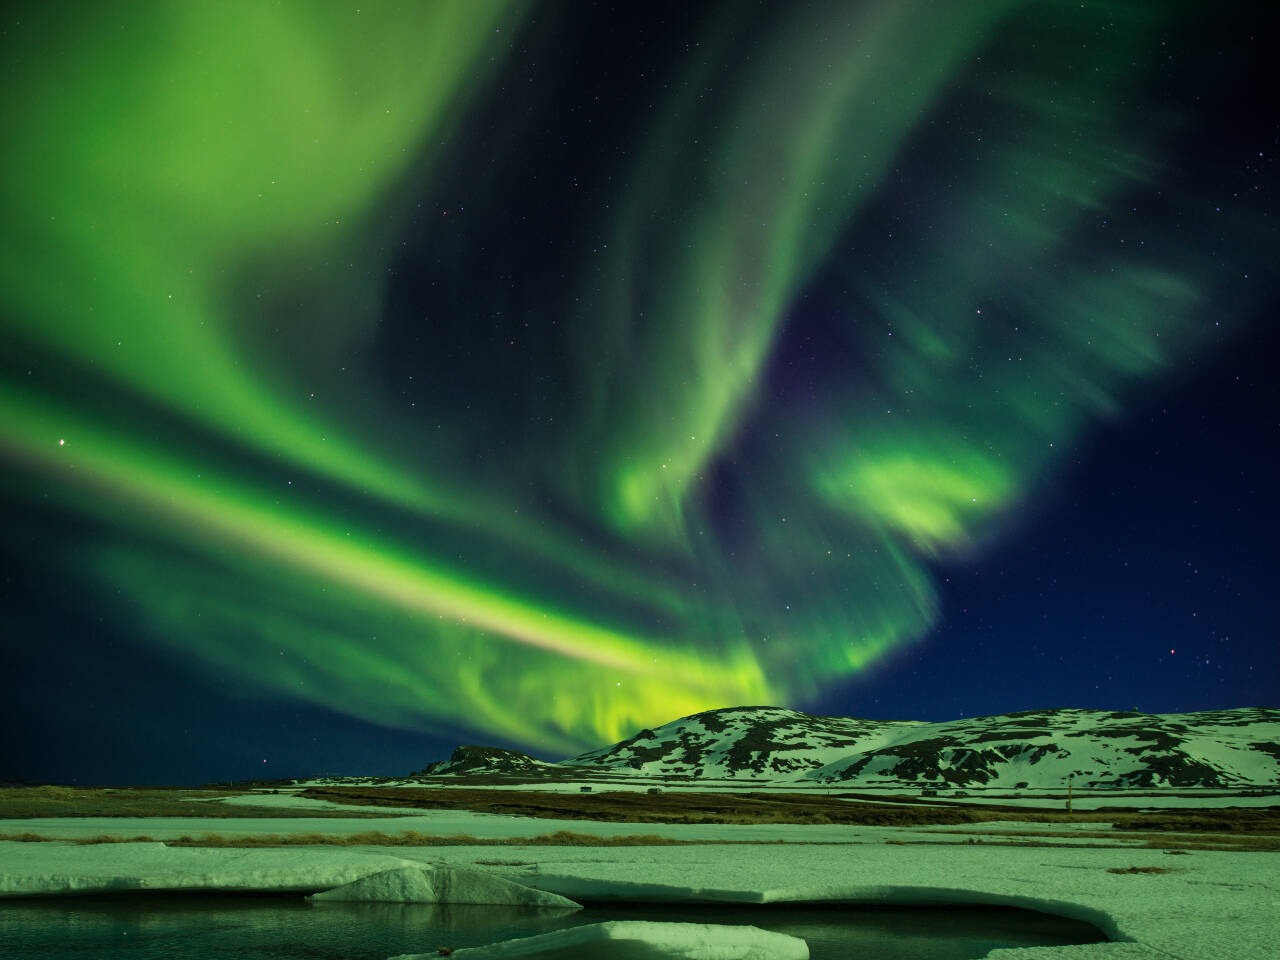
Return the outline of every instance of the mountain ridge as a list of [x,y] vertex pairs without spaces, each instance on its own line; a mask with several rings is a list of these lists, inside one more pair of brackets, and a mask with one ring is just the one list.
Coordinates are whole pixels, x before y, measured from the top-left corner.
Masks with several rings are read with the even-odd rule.
[[464,748],[493,750],[497,761],[489,766],[481,753],[429,766],[420,776],[515,775],[548,778],[590,774],[624,778],[790,783],[800,786],[1029,789],[1063,787],[1069,782],[1087,789],[1175,788],[1180,787],[1234,789],[1280,786],[1280,709],[1255,707],[1168,714],[1076,708],[1033,710],[948,721],[880,721],[849,717],[821,717],[786,708],[761,706],[722,708],[689,715],[607,746],[552,764],[499,748]]
[[418,777],[449,775],[520,775],[535,774],[548,768],[556,769],[557,765],[542,761],[521,752],[504,748],[470,745],[463,745],[456,748],[448,760],[431,762],[422,770],[411,776]]

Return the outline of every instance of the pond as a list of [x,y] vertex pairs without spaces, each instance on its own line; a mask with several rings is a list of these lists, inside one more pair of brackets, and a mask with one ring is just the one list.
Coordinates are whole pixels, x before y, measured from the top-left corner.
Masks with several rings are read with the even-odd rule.
[[299,897],[156,895],[6,901],[0,905],[0,956],[148,960],[381,960],[400,953],[435,953],[438,948],[472,946],[606,920],[652,920],[705,923],[747,924],[805,938],[814,960],[869,956],[890,960],[969,960],[1001,946],[1062,945],[1103,941],[1104,937],[1089,924],[1028,911],[1006,908],[883,908],[819,905],[720,906],[714,905],[600,905],[570,913],[522,908],[404,904],[310,903]]

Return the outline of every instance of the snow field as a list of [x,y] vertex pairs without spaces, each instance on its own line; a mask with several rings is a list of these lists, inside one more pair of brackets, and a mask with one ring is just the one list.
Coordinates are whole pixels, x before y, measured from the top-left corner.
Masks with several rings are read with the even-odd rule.
[[[47,818],[0,821],[0,838],[25,834],[68,840],[92,838],[105,835],[127,838],[143,835],[159,842],[214,834],[226,838],[308,834],[347,836],[375,831],[394,836],[411,831],[442,837],[465,835],[479,839],[531,838],[561,831],[603,837],[642,835],[685,840],[743,843],[876,844],[891,840],[963,843],[966,838],[955,831],[973,835],[1043,829],[1089,832],[1107,831],[1106,824],[1038,824],[996,821],[972,825],[945,825],[904,828],[857,825],[762,824],[664,824],[545,819],[450,810],[422,812],[418,815],[383,819],[195,818]],[[1136,840],[1080,838],[1072,841],[1084,844],[1138,844]]]
[[[809,960],[809,951],[804,939],[748,926],[634,921],[610,921],[474,948],[459,949],[451,955],[462,960],[506,960],[510,958],[543,958],[559,960],[589,960],[600,956],[603,948],[615,960],[654,960],[659,957],[675,960]],[[439,954],[409,954],[391,960],[426,960]]]
[[[692,901],[755,904],[820,901],[896,904],[996,904],[1034,909],[1093,922],[1117,943],[993,954],[993,960],[1174,957],[1184,960],[1246,960],[1275,957],[1277,909],[1280,905],[1280,872],[1275,854],[1196,852],[1175,858],[1150,849],[1033,848],[974,845],[892,845],[879,842],[831,845],[735,845],[616,848],[489,846],[395,848],[291,847],[272,849],[171,848],[157,843],[80,846],[67,844],[0,842],[0,896],[139,890],[271,890],[313,893],[415,863],[446,864],[486,871],[514,882],[576,900]],[[1132,867],[1162,869],[1169,873],[1110,873]],[[315,828],[315,821],[301,821],[303,833]],[[152,832],[145,820],[130,826]]]

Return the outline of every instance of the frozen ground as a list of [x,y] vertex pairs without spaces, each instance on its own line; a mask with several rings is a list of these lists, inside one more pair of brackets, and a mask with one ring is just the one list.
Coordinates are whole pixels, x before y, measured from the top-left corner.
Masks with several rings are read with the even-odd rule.
[[[583,786],[590,786],[593,793],[612,792],[642,792],[656,786],[664,792],[763,792],[797,793],[823,795],[854,793],[877,798],[878,802],[900,802],[903,797],[920,798],[919,792],[893,788],[853,786],[845,784],[814,786],[801,781],[708,780],[685,784],[638,777],[614,780],[594,779],[535,783],[475,783],[464,780],[400,781],[367,784],[371,786],[482,790],[514,790],[571,794],[580,793]],[[1079,791],[1074,794],[1073,807],[1082,810],[1111,806],[1130,806],[1142,808],[1205,807],[1245,807],[1280,805],[1280,788],[1260,796],[1210,789],[1178,788],[1161,791]],[[956,797],[951,790],[940,790],[940,796],[925,798],[937,802],[966,802],[1015,806],[1042,806],[1060,808],[1065,804],[1065,786],[1051,790],[1024,790],[1019,797],[1002,788],[991,790],[989,795],[976,788],[967,788],[965,797]],[[318,780],[296,787],[282,788],[278,797],[301,790],[308,786],[361,786],[365,784]],[[246,797],[232,797],[224,802],[258,803]]]
[[[616,960],[652,960],[655,956],[699,960],[809,960],[808,946],[803,939],[750,926],[654,922],[613,921],[578,927],[476,948],[463,948],[452,954],[459,960],[513,960],[517,958],[574,960],[598,957],[606,951]],[[431,954],[410,954],[390,960],[432,960]]]
[[309,899],[316,901],[418,904],[504,905],[550,909],[561,912],[581,909],[579,904],[559,895],[527,886],[470,866],[438,863],[421,863],[397,867],[362,877],[352,882],[314,894]]
[[406,813],[418,814],[422,812],[419,808],[407,807],[372,807],[354,808],[350,805],[325,800],[303,797],[292,791],[282,791],[277,794],[262,792],[236,795],[214,799],[194,798],[184,798],[184,802],[196,804],[224,804],[242,806],[320,810],[339,812],[361,809],[365,812],[392,814]]
[[[1196,852],[1175,858],[1149,849],[1043,848],[883,844],[678,846],[625,848],[474,846],[386,849],[309,847],[268,850],[172,848],[159,844],[78,845],[0,842],[0,895],[139,889],[219,889],[319,891],[416,860],[475,867],[533,887],[576,899],[689,900],[749,903],[827,900],[879,903],[985,903],[1037,909],[1093,922],[1119,943],[992,953],[993,960],[1177,958],[1181,960],[1244,960],[1274,957],[1280,876],[1274,854]],[[1166,874],[1107,872],[1134,867],[1170,869]],[[740,828],[719,827],[730,836]]]
[[[978,825],[905,828],[827,825],[677,825],[537,819],[460,811],[414,811],[413,815],[383,819],[63,818],[0,821],[0,835],[36,834],[63,838],[146,835],[158,840],[215,833],[226,836],[417,831],[436,835],[469,834],[478,838],[526,838],[562,830],[595,835],[657,834],[673,838],[730,841],[727,845],[606,848],[565,846],[346,847],[309,846],[268,849],[169,848],[162,843],[88,845],[0,842],[0,897],[152,889],[183,889],[318,892],[417,861],[473,867],[571,899],[692,900],[749,903],[826,900],[884,903],[984,903],[1031,908],[1093,922],[1118,943],[994,951],[991,960],[1136,960],[1140,958],[1239,960],[1275,956],[1276,914],[1280,907],[1280,858],[1270,853],[1193,852],[1180,857],[1106,838],[1056,837],[1051,848],[971,843],[992,832],[1106,832],[1106,825],[997,822]],[[219,801],[312,809],[344,807],[281,792]],[[1090,798],[1098,805],[1151,806],[1154,799],[1191,801],[1177,805],[1222,806],[1225,798],[1108,796]],[[1132,867],[1164,869],[1169,873],[1110,873]],[[1241,798],[1256,804],[1275,803],[1275,797]],[[787,840],[767,846],[733,842]],[[1027,797],[1026,804],[1044,804],[1044,798]]]
[[[1123,807],[1141,809],[1182,809],[1239,807],[1259,807],[1280,806],[1280,794],[1261,796],[1209,796],[1197,797],[1170,795],[1162,796],[1109,794],[1073,797],[1072,804],[1074,810],[1084,811],[1112,807]],[[1014,807],[1036,807],[1060,810],[1065,808],[1065,800],[1057,797],[986,798],[979,794],[964,798],[939,797],[929,799],[952,803],[969,802]]]
[[[130,838],[144,835],[157,842],[213,834],[229,838],[284,834],[314,834],[347,835],[376,831],[394,835],[410,831],[442,836],[463,834],[482,839],[530,838],[562,831],[599,836],[655,835],[680,840],[693,840],[816,843],[882,843],[889,839],[961,843],[967,838],[956,833],[957,826],[947,825],[904,828],[855,825],[757,824],[742,825],[634,823],[534,818],[447,810],[383,819],[304,818],[40,818],[0,821],[0,838],[25,834],[72,840],[109,835]],[[1085,832],[1106,832],[1105,823],[1047,824],[995,821],[961,828],[968,834],[1041,830]],[[1121,839],[1081,838],[1072,842],[1091,845],[1139,844]]]
[[[353,807],[281,792],[231,797],[218,801],[193,801],[193,805],[212,802],[332,811],[336,816],[321,819],[184,817],[180,818],[43,818],[0,821],[0,838],[27,833],[63,839],[83,839],[106,834],[125,837],[146,836],[159,842],[214,833],[228,838],[283,834],[310,833],[345,835],[375,831],[392,834],[414,831],[443,836],[463,834],[478,838],[529,838],[561,831],[598,836],[655,835],[681,840],[785,841],[815,843],[883,843],[886,839],[964,843],[969,835],[1046,831],[1074,833],[1107,832],[1106,823],[1042,824],[1013,821],[1000,821],[962,826],[881,827],[858,825],[757,824],[745,825],[635,823],[522,817],[457,810],[424,810],[409,808],[378,808],[381,812],[406,814],[379,819],[355,819],[340,816]],[[1140,841],[1081,837],[1070,842],[1086,845],[1140,845]],[[1140,798],[1112,799],[1097,805],[1137,805]]]

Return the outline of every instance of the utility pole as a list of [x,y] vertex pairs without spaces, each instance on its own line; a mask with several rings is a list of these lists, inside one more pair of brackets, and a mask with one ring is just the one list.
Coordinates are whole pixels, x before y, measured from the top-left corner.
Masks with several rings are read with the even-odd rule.
[[1069,775],[1068,780],[1068,786],[1066,804],[1066,812],[1071,815],[1072,809],[1072,775]]

